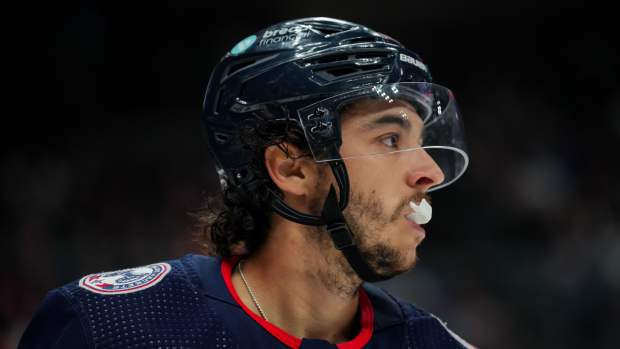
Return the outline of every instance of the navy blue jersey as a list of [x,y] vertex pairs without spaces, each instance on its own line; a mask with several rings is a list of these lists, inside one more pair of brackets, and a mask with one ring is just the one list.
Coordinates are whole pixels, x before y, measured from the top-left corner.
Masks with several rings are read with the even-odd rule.
[[45,348],[252,348],[260,349],[289,348],[338,348],[343,349],[366,348],[470,348],[468,344],[450,332],[438,318],[369,284],[364,284],[360,292],[359,312],[360,330],[356,337],[347,342],[334,344],[319,339],[297,338],[254,314],[242,303],[232,285],[231,276],[236,260],[193,255],[188,255],[180,259],[131,269],[88,275],[79,280],[49,292],[22,337],[18,349]]

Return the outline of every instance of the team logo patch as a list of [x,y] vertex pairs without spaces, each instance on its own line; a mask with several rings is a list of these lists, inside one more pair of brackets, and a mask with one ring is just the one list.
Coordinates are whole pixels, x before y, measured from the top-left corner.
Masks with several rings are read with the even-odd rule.
[[171,270],[171,266],[167,263],[158,263],[140,267],[108,272],[91,274],[83,277],[79,282],[79,286],[92,292],[107,295],[131,293],[147,289],[159,283]]

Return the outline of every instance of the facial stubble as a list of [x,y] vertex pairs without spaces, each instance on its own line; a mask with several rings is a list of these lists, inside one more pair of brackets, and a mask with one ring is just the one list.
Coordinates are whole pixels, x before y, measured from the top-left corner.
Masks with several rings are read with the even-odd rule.
[[[393,246],[388,243],[389,239],[383,235],[390,232],[390,226],[397,224],[399,219],[403,219],[402,212],[409,205],[410,197],[402,200],[392,214],[388,215],[384,206],[378,199],[376,193],[373,191],[368,194],[357,192],[351,192],[348,207],[343,213],[354,239],[363,257],[376,273],[388,279],[409,270],[415,266],[417,259],[416,255],[412,261],[408,261],[406,253],[415,253],[415,251],[403,250],[404,246]],[[342,253],[334,248],[333,243],[324,227],[308,227],[310,231],[308,235],[309,239],[318,249],[322,259],[315,269],[315,276],[319,278],[327,289],[344,297],[349,297],[355,294],[362,281],[351,267]],[[318,199],[312,205],[315,210],[319,212],[322,207]]]

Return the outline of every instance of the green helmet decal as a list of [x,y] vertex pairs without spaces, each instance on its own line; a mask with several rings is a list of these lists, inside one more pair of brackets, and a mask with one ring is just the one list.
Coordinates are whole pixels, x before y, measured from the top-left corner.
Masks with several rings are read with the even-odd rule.
[[241,54],[251,47],[257,39],[257,35],[250,35],[238,43],[230,50],[230,54],[234,56]]

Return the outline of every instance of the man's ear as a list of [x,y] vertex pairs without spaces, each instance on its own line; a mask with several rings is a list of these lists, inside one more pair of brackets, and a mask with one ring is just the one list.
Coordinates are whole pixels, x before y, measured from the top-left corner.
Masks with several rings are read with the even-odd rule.
[[[306,157],[301,157],[301,153],[298,148],[290,144],[282,144],[282,148],[276,145],[269,146],[265,149],[264,158],[266,168],[272,180],[279,189],[286,194],[296,196],[307,196],[309,192],[315,185],[318,175],[317,167],[312,158]],[[287,149],[288,153],[282,149]]]

